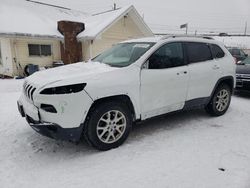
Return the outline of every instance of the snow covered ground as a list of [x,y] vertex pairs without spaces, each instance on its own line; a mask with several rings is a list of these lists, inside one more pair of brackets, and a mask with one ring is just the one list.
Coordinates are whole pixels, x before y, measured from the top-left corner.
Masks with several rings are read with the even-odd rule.
[[129,138],[121,147],[105,152],[100,152],[95,150],[83,143],[76,145],[66,142],[53,140],[39,135],[32,130],[18,113],[16,105],[16,101],[20,94],[22,80],[0,80],[0,188],[20,187],[27,188],[48,188],[88,187],[117,188],[123,187],[150,188],[154,187],[175,188],[250,188],[250,96],[233,96],[230,108],[224,116],[216,118],[209,117],[203,110],[196,110],[169,115],[159,118],[153,119],[135,126]]

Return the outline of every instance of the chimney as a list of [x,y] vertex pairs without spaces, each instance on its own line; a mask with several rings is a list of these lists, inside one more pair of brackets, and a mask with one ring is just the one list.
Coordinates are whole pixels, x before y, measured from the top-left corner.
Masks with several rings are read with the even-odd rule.
[[81,42],[78,42],[77,39],[77,35],[83,31],[84,31],[85,27],[84,23],[68,21],[64,21],[64,20],[58,22],[58,30],[64,37],[64,45],[61,41],[61,58],[64,63],[65,64],[69,64],[77,62],[82,61],[82,47]]

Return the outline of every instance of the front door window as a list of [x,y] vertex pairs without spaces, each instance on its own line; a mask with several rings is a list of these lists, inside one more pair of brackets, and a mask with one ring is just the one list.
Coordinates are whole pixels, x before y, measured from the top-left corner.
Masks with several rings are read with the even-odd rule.
[[176,42],[172,43],[170,43],[166,44],[158,49],[149,59],[149,69],[160,69],[171,68],[185,65],[184,56],[183,54],[182,43]]

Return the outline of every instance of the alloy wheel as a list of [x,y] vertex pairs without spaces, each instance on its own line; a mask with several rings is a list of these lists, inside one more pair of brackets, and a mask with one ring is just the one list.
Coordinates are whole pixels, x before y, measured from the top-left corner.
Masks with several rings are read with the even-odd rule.
[[99,120],[97,126],[97,130],[96,128],[98,138],[103,142],[107,144],[109,144],[113,143],[117,141],[121,138],[124,133],[126,129],[127,124],[125,115],[120,111],[116,110],[111,110],[102,115],[102,116]]
[[227,108],[229,101],[230,94],[229,93],[226,89],[223,89],[219,91],[216,97],[216,99],[215,106],[217,110],[221,112],[225,110]]

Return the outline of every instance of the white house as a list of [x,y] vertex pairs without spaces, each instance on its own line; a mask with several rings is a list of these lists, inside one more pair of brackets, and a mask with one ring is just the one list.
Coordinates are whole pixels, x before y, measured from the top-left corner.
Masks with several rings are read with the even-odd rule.
[[31,1],[9,0],[1,0],[0,13],[0,74],[9,75],[7,76],[23,75],[23,68],[28,64],[36,64],[41,67],[46,66],[51,66],[52,62],[62,60],[67,50],[66,36],[60,31],[58,23],[63,20],[67,21],[83,23],[83,27],[80,33],[76,37],[77,43],[79,43],[80,55],[80,60],[86,60],[97,55],[104,50],[116,43],[125,40],[133,38],[153,36],[152,32],[132,5],[115,10],[109,11],[94,15],[61,7],[46,5]]

